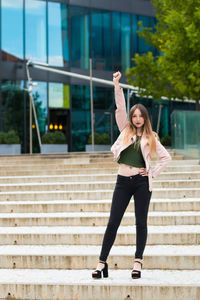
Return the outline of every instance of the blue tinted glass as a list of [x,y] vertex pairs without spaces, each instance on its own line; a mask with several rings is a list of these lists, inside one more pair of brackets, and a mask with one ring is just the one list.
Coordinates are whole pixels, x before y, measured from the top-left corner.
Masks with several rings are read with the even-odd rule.
[[100,11],[96,10],[92,12],[92,48],[93,68],[98,69],[111,70],[111,13],[102,11]]
[[50,65],[62,66],[66,66],[69,61],[69,52],[68,41],[67,12],[67,6],[63,4],[52,2],[48,2],[48,44],[49,42],[48,49],[49,57],[48,61]]
[[133,35],[133,52],[132,56],[133,58],[136,52],[137,54],[138,50],[138,36],[137,32],[138,28],[137,22],[138,24],[138,17],[137,15],[133,15],[132,17],[132,21]]
[[112,19],[113,23],[112,25],[113,29],[113,66],[114,70],[120,70],[125,71],[126,68],[130,67],[131,44],[131,18],[130,14],[114,12],[113,13]]
[[[0,117],[1,131],[7,132],[11,130],[15,130],[20,139],[21,149],[22,153],[26,152],[24,143],[24,139],[26,136],[24,128],[28,122],[28,117],[25,121],[25,110],[24,91],[23,89],[24,83],[25,82],[21,81],[2,80],[1,87],[1,104]],[[27,104],[29,103],[27,97]]]
[[105,109],[109,110],[112,109],[113,105],[113,89],[106,87],[100,87],[94,86],[93,89],[94,108],[95,109],[100,109],[105,110]]
[[87,143],[90,132],[91,134],[90,115],[90,88],[89,86],[77,85],[73,85],[71,86],[72,96],[72,139],[73,151],[85,151],[85,146]]
[[118,12],[113,12],[112,15],[112,23],[113,33],[112,31],[113,39],[113,50],[112,48],[113,56],[113,66],[114,70],[121,70],[121,14]]
[[[151,19],[152,25],[151,23],[152,29],[152,31],[155,32],[155,26],[157,22],[157,21],[155,17],[152,17]],[[151,46],[151,50],[155,56],[160,54],[159,53],[159,52],[157,48],[153,46]]]
[[[151,50],[150,48],[151,48],[145,41],[145,39],[141,38],[140,36],[138,39],[138,52],[141,54],[147,52]],[[138,21],[141,21],[142,22],[142,26],[145,27],[151,27],[151,17],[145,16],[138,16]]]
[[37,86],[33,88],[33,96],[36,109],[39,127],[39,128],[41,132],[45,132],[45,127],[47,123],[47,115],[48,111],[47,100],[47,83],[45,82],[37,82]]
[[89,61],[90,53],[89,40],[90,24],[90,20],[89,9],[80,7],[71,6],[70,10],[71,30],[71,66],[73,67],[84,68],[88,69],[89,67]]
[[121,56],[122,70],[125,71],[129,66],[130,68],[131,52],[131,18],[130,14],[128,14],[122,13],[121,20]]
[[25,53],[26,51],[26,58],[30,58],[33,60],[37,60],[42,62],[46,62],[47,60],[46,49],[46,2],[44,1],[30,0],[26,0],[25,5],[25,22],[26,26],[25,30],[26,48]]
[[1,21],[2,31],[2,60],[17,61],[23,58],[23,0],[3,0],[1,1],[2,9],[2,17]]

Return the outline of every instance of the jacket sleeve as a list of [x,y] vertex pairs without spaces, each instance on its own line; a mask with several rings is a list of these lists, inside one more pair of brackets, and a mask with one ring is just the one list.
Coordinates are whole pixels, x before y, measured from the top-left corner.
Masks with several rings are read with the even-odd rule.
[[126,104],[124,96],[123,89],[119,87],[115,87],[115,101],[117,108],[115,111],[115,116],[118,127],[120,131],[120,132],[126,127],[129,122],[127,117],[126,108]]
[[157,137],[155,138],[156,142],[156,153],[159,157],[160,159],[157,163],[155,167],[153,168],[151,172],[152,172],[152,177],[154,178],[162,171],[166,168],[166,166],[172,159],[170,155],[163,145],[160,142]]

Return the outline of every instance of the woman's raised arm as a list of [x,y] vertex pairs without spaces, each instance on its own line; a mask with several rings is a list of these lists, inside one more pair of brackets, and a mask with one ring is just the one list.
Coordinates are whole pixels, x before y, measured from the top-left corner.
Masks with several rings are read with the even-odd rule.
[[113,74],[113,79],[115,94],[115,101],[117,108],[115,111],[115,116],[118,127],[120,131],[120,132],[126,127],[129,122],[127,116],[126,108],[126,104],[124,96],[123,90],[119,85],[119,80],[121,77],[121,73],[119,72],[117,72]]

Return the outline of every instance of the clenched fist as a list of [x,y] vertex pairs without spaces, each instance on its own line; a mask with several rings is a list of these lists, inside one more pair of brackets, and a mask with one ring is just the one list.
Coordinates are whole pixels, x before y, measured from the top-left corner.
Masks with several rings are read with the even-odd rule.
[[121,77],[121,73],[119,71],[113,74],[113,82],[115,86],[118,86],[119,85],[119,81]]

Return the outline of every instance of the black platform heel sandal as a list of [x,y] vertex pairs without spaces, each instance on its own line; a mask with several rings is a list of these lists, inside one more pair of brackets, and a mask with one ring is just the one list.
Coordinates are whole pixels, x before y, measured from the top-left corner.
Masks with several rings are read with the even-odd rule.
[[[141,271],[137,270],[132,269],[134,270],[131,271],[131,275],[133,279],[136,279],[141,278]],[[143,262],[141,262],[137,260],[134,261],[137,262],[141,264],[141,269],[143,264],[141,263]]]
[[101,272],[103,272],[103,277],[106,278],[108,277],[108,264],[106,262],[100,261],[99,262],[99,263],[103,263],[104,264],[104,268],[101,270],[94,270],[96,271],[93,271],[97,273],[92,273],[92,277],[96,279],[98,279],[102,278]]

